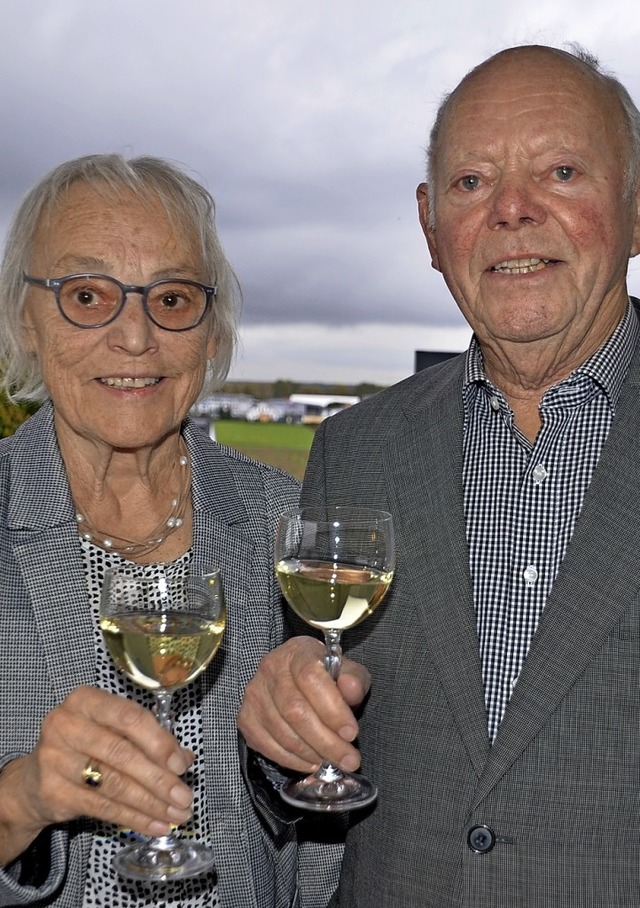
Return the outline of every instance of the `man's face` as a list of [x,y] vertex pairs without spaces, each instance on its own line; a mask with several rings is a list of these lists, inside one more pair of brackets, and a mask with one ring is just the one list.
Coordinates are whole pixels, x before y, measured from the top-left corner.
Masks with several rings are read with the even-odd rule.
[[[505,345],[550,342],[560,361],[575,365],[596,349],[616,325],[625,308],[627,259],[639,251],[638,204],[635,198],[624,200],[624,169],[628,146],[621,128],[621,116],[612,98],[576,65],[547,51],[529,48],[505,53],[474,75],[455,100],[442,125],[435,163],[434,197],[428,200],[425,186],[418,190],[420,213],[435,267],[442,272],[453,297],[483,344],[504,349]],[[428,205],[435,205],[435,230],[428,226]]]

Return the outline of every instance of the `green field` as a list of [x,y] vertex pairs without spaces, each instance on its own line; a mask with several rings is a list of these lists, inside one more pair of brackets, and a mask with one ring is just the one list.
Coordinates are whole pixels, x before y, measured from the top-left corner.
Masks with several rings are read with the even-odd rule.
[[279,467],[297,478],[302,479],[306,465],[308,454],[314,435],[314,428],[306,425],[290,425],[283,423],[253,423],[240,420],[220,420],[215,422],[216,437],[218,441],[236,449],[249,456],[268,464]]

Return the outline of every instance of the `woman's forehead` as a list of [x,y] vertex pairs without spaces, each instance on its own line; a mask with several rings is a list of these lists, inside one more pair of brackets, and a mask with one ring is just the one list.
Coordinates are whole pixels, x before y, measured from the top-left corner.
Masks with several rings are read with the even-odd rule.
[[200,258],[200,249],[195,228],[190,218],[167,203],[154,190],[136,191],[128,187],[113,187],[109,185],[95,185],[77,181],[53,200],[40,218],[35,239],[35,251],[44,247],[63,247],[67,243],[81,245],[86,254],[91,254],[92,245],[104,247],[132,244],[154,247],[174,246],[190,258]]

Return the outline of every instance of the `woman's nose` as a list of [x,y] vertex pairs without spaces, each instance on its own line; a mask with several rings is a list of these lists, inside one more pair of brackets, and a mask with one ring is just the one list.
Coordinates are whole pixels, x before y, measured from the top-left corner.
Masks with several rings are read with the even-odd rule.
[[140,354],[157,345],[157,340],[155,327],[146,313],[140,293],[129,291],[126,296],[124,304],[118,315],[108,327],[110,342],[132,353]]

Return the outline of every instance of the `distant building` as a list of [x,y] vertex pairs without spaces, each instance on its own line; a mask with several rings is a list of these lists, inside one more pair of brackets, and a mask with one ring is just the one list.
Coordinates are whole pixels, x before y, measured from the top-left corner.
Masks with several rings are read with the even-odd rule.
[[198,400],[190,412],[195,415],[206,415],[216,419],[225,418],[244,419],[249,409],[258,402],[253,397],[245,394],[223,393],[217,393]]
[[249,422],[285,422],[290,424],[302,422],[305,414],[305,409],[304,405],[292,402],[289,398],[280,398],[271,400],[259,401],[249,408],[245,417]]
[[350,406],[360,402],[360,397],[351,395],[313,394],[298,393],[290,395],[291,403],[303,405],[305,410],[301,421],[306,424],[318,424],[328,417]]
[[458,352],[443,352],[421,351],[415,351],[415,372],[421,371],[423,369],[441,362],[458,355]]
[[204,427],[207,420],[213,421],[227,418],[245,420],[252,422],[279,422],[317,424],[329,416],[360,401],[361,397],[353,395],[318,394],[293,394],[288,398],[281,398],[266,400],[258,400],[249,395],[226,392],[214,394],[198,400],[189,413]]

